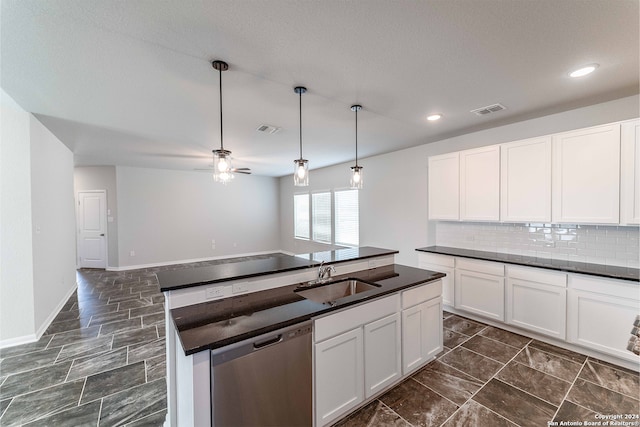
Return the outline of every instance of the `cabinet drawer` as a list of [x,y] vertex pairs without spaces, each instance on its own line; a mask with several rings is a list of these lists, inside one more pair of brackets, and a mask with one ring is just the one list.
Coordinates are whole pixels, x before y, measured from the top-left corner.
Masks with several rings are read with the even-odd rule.
[[517,279],[549,285],[564,287],[566,287],[567,279],[567,274],[529,267],[521,267],[508,265],[507,267],[507,276],[510,278]]
[[456,268],[466,270],[488,274],[498,276],[504,276],[504,265],[500,263],[485,261],[476,260],[464,258],[456,258]]
[[315,320],[314,327],[314,341],[318,342],[373,321],[387,316],[399,311],[400,305],[400,295],[396,294],[390,296],[338,312]]
[[625,298],[636,301],[640,301],[640,285],[636,282],[610,279],[598,278],[591,276],[576,274],[568,274],[568,283],[570,288],[603,294],[607,296],[611,296]]
[[424,263],[437,265],[454,268],[455,266],[455,258],[451,256],[429,253],[419,253],[419,262]]
[[415,287],[403,292],[402,293],[402,310],[428,300],[434,298],[441,296],[442,292],[442,281],[439,280],[425,285]]

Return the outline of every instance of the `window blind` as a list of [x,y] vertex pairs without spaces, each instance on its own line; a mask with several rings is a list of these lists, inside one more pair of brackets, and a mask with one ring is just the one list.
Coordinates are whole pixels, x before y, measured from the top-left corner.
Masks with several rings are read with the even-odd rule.
[[295,238],[308,239],[310,238],[309,203],[309,194],[298,194],[294,196],[294,232]]
[[312,228],[313,240],[325,243],[332,243],[332,223],[331,200],[331,192],[323,192],[321,193],[312,193]]
[[335,191],[334,195],[335,203],[335,243],[347,246],[359,246],[359,190],[345,190],[343,191]]

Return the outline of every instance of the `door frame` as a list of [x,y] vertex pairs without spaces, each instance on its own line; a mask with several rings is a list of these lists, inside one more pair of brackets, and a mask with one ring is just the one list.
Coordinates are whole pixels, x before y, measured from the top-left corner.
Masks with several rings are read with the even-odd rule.
[[108,221],[107,192],[105,188],[101,190],[80,190],[76,192],[76,202],[75,206],[76,214],[76,269],[84,268],[80,264],[80,256],[79,249],[81,246],[81,233],[79,221],[80,213],[80,194],[87,193],[100,193],[104,194],[105,204],[104,208],[101,213],[102,219],[105,226],[104,240],[105,270],[107,270],[109,264],[108,225]]

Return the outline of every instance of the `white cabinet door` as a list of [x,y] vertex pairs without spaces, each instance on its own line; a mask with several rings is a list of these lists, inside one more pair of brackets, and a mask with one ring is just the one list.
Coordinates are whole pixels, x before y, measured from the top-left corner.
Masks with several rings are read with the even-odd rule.
[[455,290],[455,308],[467,311],[496,320],[505,321],[504,310],[505,301],[504,298],[504,277],[478,272],[459,269],[456,269]]
[[428,218],[431,220],[459,220],[459,153],[455,152],[442,155],[429,157],[428,160]]
[[498,221],[500,212],[500,145],[494,145],[460,152],[460,219],[464,221]]
[[551,136],[545,136],[501,145],[501,182],[500,217],[501,221],[524,222],[551,222]]
[[507,278],[507,300],[506,304],[507,316],[507,323],[536,332],[564,340],[566,336],[566,288],[514,278]]
[[364,328],[364,361],[365,383],[365,398],[369,398],[375,394],[400,378],[402,374],[401,369],[401,321],[400,313],[396,313],[387,317],[365,325]]
[[426,322],[424,330],[425,342],[425,359],[428,361],[432,359],[443,350],[443,339],[442,298],[435,298],[421,304]]
[[438,354],[442,349],[442,307],[441,298],[435,298],[402,311],[402,370],[405,375],[423,365]]
[[619,223],[620,148],[620,123],[563,133],[553,137],[553,184],[552,217],[554,223],[572,223],[615,224]]
[[634,321],[640,310],[640,305],[637,298],[610,296],[598,293],[572,289],[568,289],[568,341],[598,351],[635,362],[640,362],[640,357],[625,349],[630,338]]
[[443,304],[454,308],[454,298],[455,276],[455,268],[438,265],[425,262],[421,260],[419,263],[419,268],[444,273],[447,275],[441,279],[442,283],[442,296]]
[[622,122],[621,135],[621,191],[620,195],[621,199],[621,210],[620,215],[622,224],[635,225],[640,224],[640,120]]
[[363,338],[363,331],[361,327],[319,343],[315,345],[315,389],[316,401],[315,410],[316,426],[326,425],[362,402],[364,398],[364,391]]

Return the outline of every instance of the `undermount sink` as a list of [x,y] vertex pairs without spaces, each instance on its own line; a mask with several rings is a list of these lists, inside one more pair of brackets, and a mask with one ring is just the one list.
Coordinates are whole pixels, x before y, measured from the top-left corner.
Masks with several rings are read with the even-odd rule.
[[346,279],[334,282],[333,282],[307,289],[298,290],[294,291],[301,296],[312,301],[320,303],[327,303],[332,304],[338,299],[374,289],[380,287],[380,285],[372,284],[355,279]]

